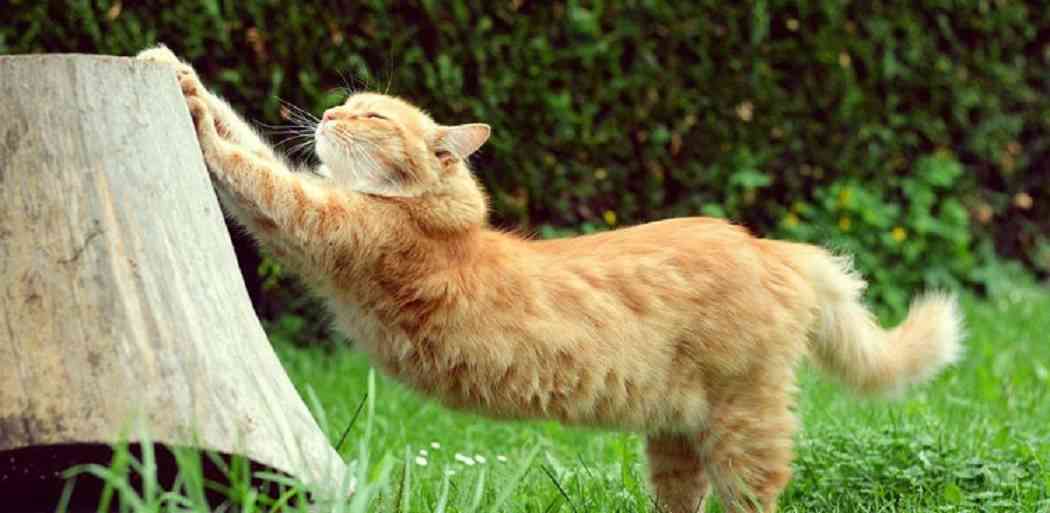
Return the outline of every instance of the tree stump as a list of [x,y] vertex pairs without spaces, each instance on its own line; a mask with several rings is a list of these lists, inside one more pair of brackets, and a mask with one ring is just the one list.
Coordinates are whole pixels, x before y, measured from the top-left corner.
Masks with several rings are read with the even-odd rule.
[[[122,440],[139,441],[131,420],[143,423],[153,441],[166,446],[190,446],[248,457],[254,462],[316,484],[338,485],[346,469],[289,381],[252,310],[173,68],[126,58],[79,55],[0,56],[0,497],[16,491],[18,479],[51,483],[57,469],[25,470],[66,447],[97,449]],[[75,452],[51,457],[76,462]]]

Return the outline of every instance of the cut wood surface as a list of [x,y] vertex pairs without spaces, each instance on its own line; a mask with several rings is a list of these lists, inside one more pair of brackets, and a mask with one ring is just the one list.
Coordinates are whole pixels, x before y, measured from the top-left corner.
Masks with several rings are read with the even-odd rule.
[[84,442],[116,442],[124,432],[132,442],[139,438],[131,420],[140,418],[156,443],[197,446],[241,455],[315,483],[341,479],[345,467],[283,371],[252,309],[173,68],[126,58],[79,55],[0,56],[0,451],[36,445]]

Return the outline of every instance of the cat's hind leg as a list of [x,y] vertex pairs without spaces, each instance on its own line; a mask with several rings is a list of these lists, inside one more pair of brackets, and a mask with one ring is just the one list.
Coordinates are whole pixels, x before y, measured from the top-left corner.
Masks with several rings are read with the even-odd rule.
[[648,436],[646,449],[650,470],[650,480],[656,500],[656,511],[663,513],[702,513],[710,486],[705,471],[700,452],[701,437],[697,435],[673,434],[653,434]]
[[712,483],[726,511],[734,513],[772,513],[776,510],[778,497],[790,480],[793,438],[798,423],[790,409],[791,399],[786,391],[765,396],[761,394],[743,399],[740,403],[726,404],[712,410],[707,438],[701,446],[700,452]]

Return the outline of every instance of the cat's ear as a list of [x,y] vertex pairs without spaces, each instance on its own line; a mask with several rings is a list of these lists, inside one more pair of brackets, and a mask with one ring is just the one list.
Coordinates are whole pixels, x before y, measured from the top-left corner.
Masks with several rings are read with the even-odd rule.
[[489,138],[491,131],[490,125],[481,123],[473,123],[460,125],[440,127],[435,148],[435,152],[445,165],[451,161],[465,159],[478,150]]

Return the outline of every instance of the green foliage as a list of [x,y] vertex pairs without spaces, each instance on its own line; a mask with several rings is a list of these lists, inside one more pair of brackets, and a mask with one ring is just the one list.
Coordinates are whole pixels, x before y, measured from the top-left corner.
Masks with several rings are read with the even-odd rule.
[[276,342],[303,345],[334,345],[343,341],[332,332],[330,315],[320,299],[308,291],[303,284],[291,279],[280,262],[267,255],[263,255],[257,271],[262,280],[261,287],[265,295],[280,304],[279,315],[262,319],[265,330],[269,337]]
[[954,193],[962,173],[962,165],[949,154],[943,152],[918,158],[913,173],[865,187],[854,179],[842,178],[816,190],[812,201],[794,201],[780,221],[781,232],[787,237],[814,242],[823,242],[835,250],[854,255],[857,266],[865,271],[872,284],[873,298],[897,313],[905,310],[911,295],[907,291],[924,288],[950,288],[958,286],[960,281],[977,282],[973,237],[967,212]]
[[[809,2],[766,1],[749,3],[612,0],[593,2],[374,1],[339,4],[296,2],[71,2],[65,5],[17,0],[8,3],[0,29],[0,52],[71,51],[129,54],[160,39],[194,63],[207,81],[255,120],[280,122],[279,96],[316,112],[341,100],[341,85],[387,90],[410,98],[447,123],[482,120],[494,126],[493,138],[474,163],[489,190],[500,225],[610,227],[670,216],[706,214],[729,217],[761,233],[794,236],[855,251],[863,271],[875,276],[877,297],[898,309],[907,290],[919,285],[975,284],[974,268],[995,252],[1017,258],[1044,275],[1050,266],[1050,114],[1050,9],[1035,1]],[[844,190],[852,199],[839,205]]]
[[[805,437],[800,445],[796,479],[828,489],[848,490],[851,500],[861,504],[898,502],[903,498],[930,511],[996,511],[1012,511],[1020,504],[1046,504],[1046,472],[1042,461],[1033,452],[1033,440],[1027,440],[1005,449],[991,449],[987,455],[977,456],[968,453],[969,448],[946,437],[939,426],[914,421],[901,426],[886,426],[880,432],[864,428],[855,434],[821,429],[818,437],[811,434]],[[842,496],[817,494],[794,485],[783,500],[798,505],[800,511],[831,511],[841,506]]]

